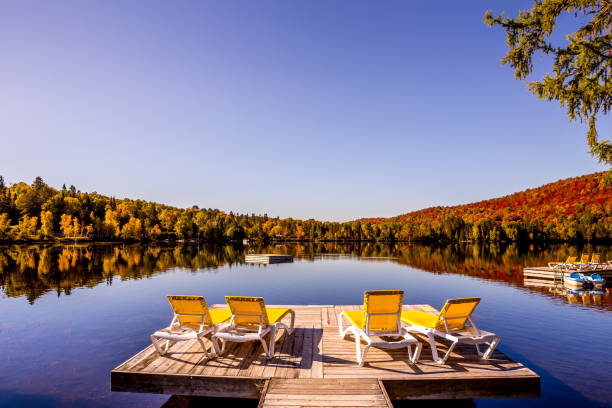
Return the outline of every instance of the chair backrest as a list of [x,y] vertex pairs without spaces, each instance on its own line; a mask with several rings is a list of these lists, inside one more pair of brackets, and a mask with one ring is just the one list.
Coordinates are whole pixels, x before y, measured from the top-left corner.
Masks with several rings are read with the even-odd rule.
[[600,254],[596,253],[593,253],[591,261],[591,263],[599,263],[600,261]]
[[576,256],[568,256],[568,257],[565,263],[567,264],[571,264],[575,263],[575,262],[577,258]]
[[363,319],[363,328],[367,334],[392,333],[398,332],[400,328],[400,321],[404,292],[401,290],[372,290],[364,292]]
[[269,323],[267,317],[266,309],[264,299],[260,297],[225,296],[225,298],[231,312],[232,316],[230,323],[230,327],[237,329],[244,329],[251,330],[255,329],[262,330],[267,327]]
[[177,321],[181,327],[211,325],[212,323],[208,308],[203,297],[199,296],[171,295],[168,295],[167,298],[174,312]]
[[581,258],[580,263],[585,264],[589,262],[589,254],[582,254]]
[[438,316],[438,321],[437,328],[446,330],[450,332],[462,330],[465,326],[466,322],[470,319],[473,311],[480,302],[480,297],[473,297],[471,298],[459,298],[447,300]]

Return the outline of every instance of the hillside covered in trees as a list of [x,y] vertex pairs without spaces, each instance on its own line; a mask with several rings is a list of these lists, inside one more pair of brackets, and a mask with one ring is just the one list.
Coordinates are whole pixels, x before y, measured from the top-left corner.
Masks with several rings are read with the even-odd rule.
[[470,241],[591,241],[612,239],[612,189],[602,182],[602,172],[563,180],[503,197],[470,204],[450,207],[434,207],[387,219],[364,219],[341,223],[320,221],[271,218],[265,215],[226,213],[216,209],[201,209],[197,207],[182,209],[143,200],[119,199],[98,194],[80,192],[75,187],[56,189],[49,186],[38,176],[31,185],[21,182],[8,186],[0,175],[0,241],[88,240],[105,241],[176,240],[226,241],[248,239],[258,241],[280,240],[363,241],[418,241],[441,242]]
[[398,223],[404,227],[410,239],[417,240],[430,238],[457,241],[469,240],[478,241],[534,241],[547,240],[570,241],[574,240],[587,241],[612,238],[612,188],[603,181],[605,172],[565,179],[535,188],[501,197],[463,205],[448,207],[434,207],[409,213],[382,221]]

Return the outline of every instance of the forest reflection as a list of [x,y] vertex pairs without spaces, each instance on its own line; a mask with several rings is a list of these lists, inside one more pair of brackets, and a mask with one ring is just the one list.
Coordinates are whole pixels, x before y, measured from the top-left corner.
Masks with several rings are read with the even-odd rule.
[[31,304],[44,293],[54,291],[59,294],[69,295],[73,288],[92,287],[104,283],[111,285],[114,279],[141,279],[176,268],[181,268],[194,271],[211,270],[226,265],[242,264],[246,253],[261,253],[290,254],[299,259],[314,260],[331,255],[348,256],[369,260],[386,260],[435,273],[453,273],[506,282],[516,285],[523,285],[522,267],[527,266],[541,266],[552,260],[563,260],[569,255],[597,252],[605,259],[612,259],[612,248],[608,246],[593,245],[575,246],[565,244],[548,246],[484,245],[469,243],[440,246],[409,244],[356,243],[352,244],[323,243],[305,244],[288,243],[268,246],[214,245],[152,245],[130,244],[48,245],[22,245],[0,246],[0,286],[4,295],[10,297],[25,296]]

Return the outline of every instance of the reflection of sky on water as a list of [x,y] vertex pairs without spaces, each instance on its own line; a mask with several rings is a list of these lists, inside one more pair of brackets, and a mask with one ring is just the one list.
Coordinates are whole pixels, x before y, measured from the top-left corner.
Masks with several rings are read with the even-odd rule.
[[268,304],[361,304],[363,290],[398,288],[405,290],[405,303],[427,303],[439,308],[445,299],[455,297],[482,296],[482,301],[475,313],[475,323],[502,336],[500,349],[542,374],[542,398],[532,400],[478,400],[478,406],[520,405],[551,406],[600,405],[612,399],[612,377],[604,360],[612,351],[609,339],[612,317],[609,309],[570,304],[564,298],[493,280],[486,280],[458,274],[435,274],[389,261],[375,261],[344,257],[318,257],[314,260],[297,260],[293,263],[270,265],[225,265],[213,270],[193,271],[177,267],[139,280],[113,280],[112,285],[100,284],[91,288],[73,289],[70,296],[47,293],[30,305],[23,296],[0,299],[2,314],[0,327],[0,405],[24,405],[47,406],[61,405],[118,406],[145,405],[160,406],[167,396],[109,393],[109,370],[148,345],[148,334],[170,322],[171,312],[164,295],[171,293],[204,295],[210,304],[223,302],[224,294],[264,296]]

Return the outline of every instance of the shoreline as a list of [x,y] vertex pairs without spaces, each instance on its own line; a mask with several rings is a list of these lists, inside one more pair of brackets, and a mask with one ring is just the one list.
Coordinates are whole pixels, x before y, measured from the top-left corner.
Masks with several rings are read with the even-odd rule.
[[381,243],[386,245],[399,243],[406,244],[414,243],[418,244],[431,245],[475,244],[486,245],[508,245],[513,244],[520,245],[543,244],[612,244],[612,239],[603,238],[588,240],[556,240],[552,239],[532,240],[519,240],[513,241],[509,240],[489,241],[463,240],[405,240],[401,239],[385,240],[361,239],[299,239],[295,238],[279,239],[248,239],[246,244],[243,240],[213,239],[198,240],[196,239],[144,239],[138,240],[130,239],[126,240],[122,239],[99,239],[83,237],[75,238],[31,239],[9,240],[0,239],[0,245],[25,244],[115,244],[119,243],[130,244],[138,243],[143,244],[205,244],[236,245],[246,246],[254,244],[265,245],[271,244],[294,243],[339,243],[343,244],[360,243]]

